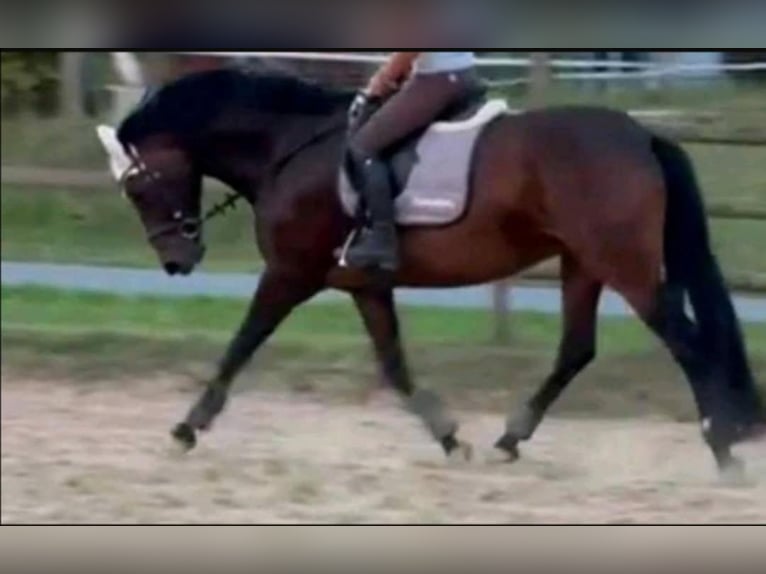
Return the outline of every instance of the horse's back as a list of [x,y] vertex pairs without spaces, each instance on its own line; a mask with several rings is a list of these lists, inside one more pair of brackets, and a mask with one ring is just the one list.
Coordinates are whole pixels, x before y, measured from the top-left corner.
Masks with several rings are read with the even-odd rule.
[[559,146],[576,144],[586,149],[601,147],[623,149],[624,147],[650,149],[652,133],[627,113],[623,111],[605,107],[587,106],[560,106],[545,109],[527,111],[515,117],[516,127],[524,137],[527,145],[537,145],[549,150],[555,149]]
[[659,221],[663,214],[664,181],[652,149],[652,133],[626,113],[614,109],[586,106],[562,106],[508,115],[488,130],[479,154],[474,183],[478,210],[486,214],[494,212],[510,232],[517,234],[534,230],[545,236],[566,242],[586,233],[590,236],[598,229],[632,225],[633,221],[656,213]]
[[546,177],[576,182],[593,177],[606,177],[616,164],[621,164],[630,173],[644,169],[656,176],[658,172],[652,149],[653,134],[627,113],[609,108],[586,106],[561,106],[507,115],[488,129],[478,153],[474,184],[478,186],[503,187],[503,203],[527,205],[534,202],[534,195],[543,191]]

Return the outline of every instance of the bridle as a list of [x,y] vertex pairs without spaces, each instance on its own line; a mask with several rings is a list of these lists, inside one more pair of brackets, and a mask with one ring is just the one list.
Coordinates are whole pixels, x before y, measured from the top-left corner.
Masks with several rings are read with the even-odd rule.
[[226,195],[225,199],[211,208],[201,217],[192,217],[184,216],[183,212],[177,210],[173,215],[173,222],[165,224],[151,231],[148,235],[149,241],[153,241],[166,235],[177,234],[189,240],[196,240],[200,237],[204,224],[227,211],[236,209],[236,205],[243,196],[233,192]]
[[[161,225],[149,232],[147,236],[149,241],[153,241],[161,237],[172,234],[177,234],[187,239],[195,240],[200,237],[202,228],[205,223],[231,209],[235,209],[236,205],[242,196],[233,192],[226,195],[223,201],[215,205],[200,217],[185,216],[182,211],[175,211],[173,215],[173,221],[167,224]],[[142,176],[146,177],[151,181],[158,181],[164,178],[162,170],[150,170],[135,149],[131,147],[129,153],[131,164],[120,179],[119,186],[124,190],[128,181],[135,177]]]
[[[172,222],[159,226],[148,233],[147,237],[150,242],[167,235],[176,234],[190,240],[197,240],[201,235],[204,224],[217,217],[235,209],[244,196],[236,192],[231,192],[226,195],[222,201],[216,204],[199,217],[186,216],[182,211],[174,212]],[[307,140],[297,145],[275,162],[271,170],[273,177],[279,174],[297,155],[335,133],[346,128],[346,121],[339,124],[333,124],[315,133]],[[131,178],[142,175],[148,177],[150,181],[157,181],[163,179],[163,173],[159,170],[150,170],[133,147],[128,151],[132,163],[120,179],[119,185],[123,189]]]

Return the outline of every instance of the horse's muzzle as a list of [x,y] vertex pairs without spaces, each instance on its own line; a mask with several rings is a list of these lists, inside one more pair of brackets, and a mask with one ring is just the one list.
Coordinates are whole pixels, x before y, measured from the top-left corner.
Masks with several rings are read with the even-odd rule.
[[170,276],[174,276],[179,275],[186,276],[190,275],[194,268],[194,265],[185,265],[175,262],[170,262],[163,265],[166,273]]
[[191,274],[204,257],[206,249],[203,244],[195,243],[192,249],[184,249],[183,254],[178,253],[173,256],[163,257],[162,266],[165,272],[170,276],[187,276]]

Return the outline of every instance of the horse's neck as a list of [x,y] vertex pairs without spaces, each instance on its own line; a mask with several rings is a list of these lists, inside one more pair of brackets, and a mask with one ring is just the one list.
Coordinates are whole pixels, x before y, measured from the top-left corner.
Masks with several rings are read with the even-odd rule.
[[340,110],[333,115],[295,118],[282,123],[267,136],[268,144],[252,143],[256,136],[251,139],[244,135],[213,138],[205,150],[205,174],[224,183],[253,204],[260,192],[268,189],[269,180],[291,160],[312,147],[325,135],[330,137],[334,131],[340,131],[345,123],[345,110]]
[[254,204],[259,186],[258,174],[253,172],[244,159],[230,155],[225,160],[217,161],[209,161],[204,171],[204,175],[220,182],[233,190],[249,202]]

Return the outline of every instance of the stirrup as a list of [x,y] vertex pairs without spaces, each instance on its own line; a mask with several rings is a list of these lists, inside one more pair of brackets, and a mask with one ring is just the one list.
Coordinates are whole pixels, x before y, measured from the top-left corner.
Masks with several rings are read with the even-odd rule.
[[360,233],[360,229],[357,227],[352,230],[344,244],[340,250],[340,253],[338,259],[338,263],[339,267],[344,268],[349,268],[348,259],[347,260],[348,253]]

